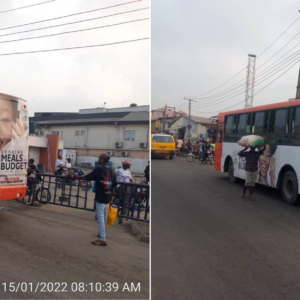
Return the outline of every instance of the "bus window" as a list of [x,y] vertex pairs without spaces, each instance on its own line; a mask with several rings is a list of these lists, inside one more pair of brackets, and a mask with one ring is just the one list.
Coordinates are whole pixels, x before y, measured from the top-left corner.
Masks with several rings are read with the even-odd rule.
[[289,141],[289,128],[288,124],[289,122],[288,113],[288,109],[277,109],[279,110],[274,110],[270,112],[269,128],[268,130],[269,134],[269,138],[268,139],[270,143],[288,143]]
[[238,115],[233,115],[235,116],[227,116],[225,122],[225,130],[224,141],[235,141],[236,137],[236,131],[238,119]]
[[243,115],[239,115],[238,121],[237,132],[237,137],[240,138],[251,133],[250,128],[250,118],[251,114],[241,114]]
[[267,132],[268,124],[268,112],[264,111],[266,112],[258,112],[254,114],[255,116],[254,128],[254,132],[253,133],[257,135],[262,135],[266,133]]
[[217,129],[218,131],[217,135],[218,141],[220,144],[223,140],[222,139],[223,126],[222,125],[217,127],[219,128]]
[[276,116],[274,128],[274,132],[277,133],[282,134],[289,133],[285,131],[289,128],[286,126],[287,120],[287,109],[278,109],[280,110],[276,110]]
[[231,132],[233,120],[233,116],[228,116],[227,118],[226,116],[225,127],[225,135],[230,134]]
[[300,145],[300,107],[294,107],[292,108],[291,125],[291,140],[292,144]]

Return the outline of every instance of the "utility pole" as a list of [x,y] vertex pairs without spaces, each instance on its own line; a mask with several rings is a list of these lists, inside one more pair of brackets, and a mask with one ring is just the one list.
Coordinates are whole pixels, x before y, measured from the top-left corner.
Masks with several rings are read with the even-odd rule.
[[255,73],[256,55],[250,54],[249,54],[248,55],[248,63],[247,72],[246,87],[245,104],[245,108],[250,107],[252,107],[254,94]]
[[183,99],[189,101],[189,117],[188,132],[188,138],[190,138],[190,130],[192,127],[190,123],[191,117],[191,102],[198,102],[190,98],[185,98]]
[[163,132],[165,132],[165,128],[166,118],[166,113],[167,105],[166,103],[165,108],[163,115]]
[[300,68],[299,68],[298,83],[296,91],[296,99],[300,99]]

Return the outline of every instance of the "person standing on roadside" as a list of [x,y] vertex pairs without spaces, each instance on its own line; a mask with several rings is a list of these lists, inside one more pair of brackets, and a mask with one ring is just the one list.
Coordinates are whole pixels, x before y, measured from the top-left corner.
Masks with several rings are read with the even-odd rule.
[[183,142],[181,139],[178,139],[176,144],[177,148],[177,152],[179,156],[181,152],[181,149]]
[[132,175],[130,170],[130,166],[132,165],[130,161],[128,160],[122,162],[122,168],[119,168],[115,170],[115,173],[117,182],[125,182],[132,183]]
[[[117,190],[118,188],[119,203],[118,203],[122,208],[122,212],[121,210],[122,215],[127,215],[129,210],[130,202],[131,186],[120,184],[122,185],[118,185]],[[122,168],[119,168],[115,170],[116,177],[117,183],[132,183],[132,175],[130,170],[131,162],[128,160],[122,162]]]
[[35,163],[34,159],[30,158],[28,162],[28,163],[27,184],[30,189],[31,193],[31,201],[30,205],[35,207],[39,207],[43,206],[37,201],[36,193],[36,189],[39,178],[38,176],[31,177],[31,175],[35,174],[40,173],[40,172],[35,164]]
[[149,162],[148,160],[148,164],[145,169],[144,172],[146,180],[149,184],[150,181],[150,176],[149,178],[150,169]]
[[255,151],[255,147],[249,149],[251,150],[247,152],[245,151],[249,148],[247,147],[239,152],[238,155],[241,157],[245,157],[246,161],[245,166],[246,176],[246,180],[244,188],[243,187],[242,198],[244,199],[246,195],[246,191],[249,186],[250,191],[249,200],[254,201],[252,197],[255,187],[255,183],[257,179],[258,175],[258,162],[259,158],[264,152],[266,148],[265,144],[262,149],[258,151]]
[[98,167],[94,168],[92,172],[84,176],[75,175],[71,175],[71,178],[88,180],[89,181],[95,181],[96,186],[95,201],[99,233],[100,239],[90,242],[94,245],[101,246],[107,246],[106,237],[106,228],[107,218],[109,206],[112,200],[114,194],[114,190],[116,186],[116,178],[114,172],[108,165],[110,158],[107,154],[101,154],[98,161],[99,165]]

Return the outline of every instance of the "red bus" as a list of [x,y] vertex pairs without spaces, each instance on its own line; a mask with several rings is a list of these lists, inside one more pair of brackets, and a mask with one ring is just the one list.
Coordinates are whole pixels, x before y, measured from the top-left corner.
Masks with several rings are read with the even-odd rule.
[[243,136],[253,134],[266,137],[266,149],[259,159],[258,166],[258,176],[257,183],[280,189],[282,194],[283,199],[286,203],[294,205],[298,202],[298,198],[300,182],[300,160],[298,156],[300,152],[300,100],[284,102],[254,107],[219,113],[217,120],[217,134],[215,154],[215,170],[222,172],[227,172],[231,182],[235,182],[238,178],[245,179],[244,158],[237,155],[238,151],[244,149],[236,143]]
[[13,96],[0,93],[0,172],[0,200],[14,199],[25,197],[27,184],[27,180],[26,176],[27,172],[28,154],[28,135],[29,131],[28,120],[28,110],[26,101]]

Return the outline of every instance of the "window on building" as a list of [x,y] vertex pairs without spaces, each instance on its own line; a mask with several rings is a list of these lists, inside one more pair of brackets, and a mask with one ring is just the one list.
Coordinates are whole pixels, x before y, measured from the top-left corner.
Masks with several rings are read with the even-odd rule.
[[51,134],[55,135],[59,135],[59,131],[51,131]]
[[81,136],[85,136],[86,135],[86,131],[81,131]]
[[75,136],[79,136],[80,135],[80,131],[75,131]]
[[124,131],[124,140],[130,141],[134,141],[135,139],[135,131]]
[[40,132],[40,136],[44,136],[44,131],[40,131],[39,134]]

